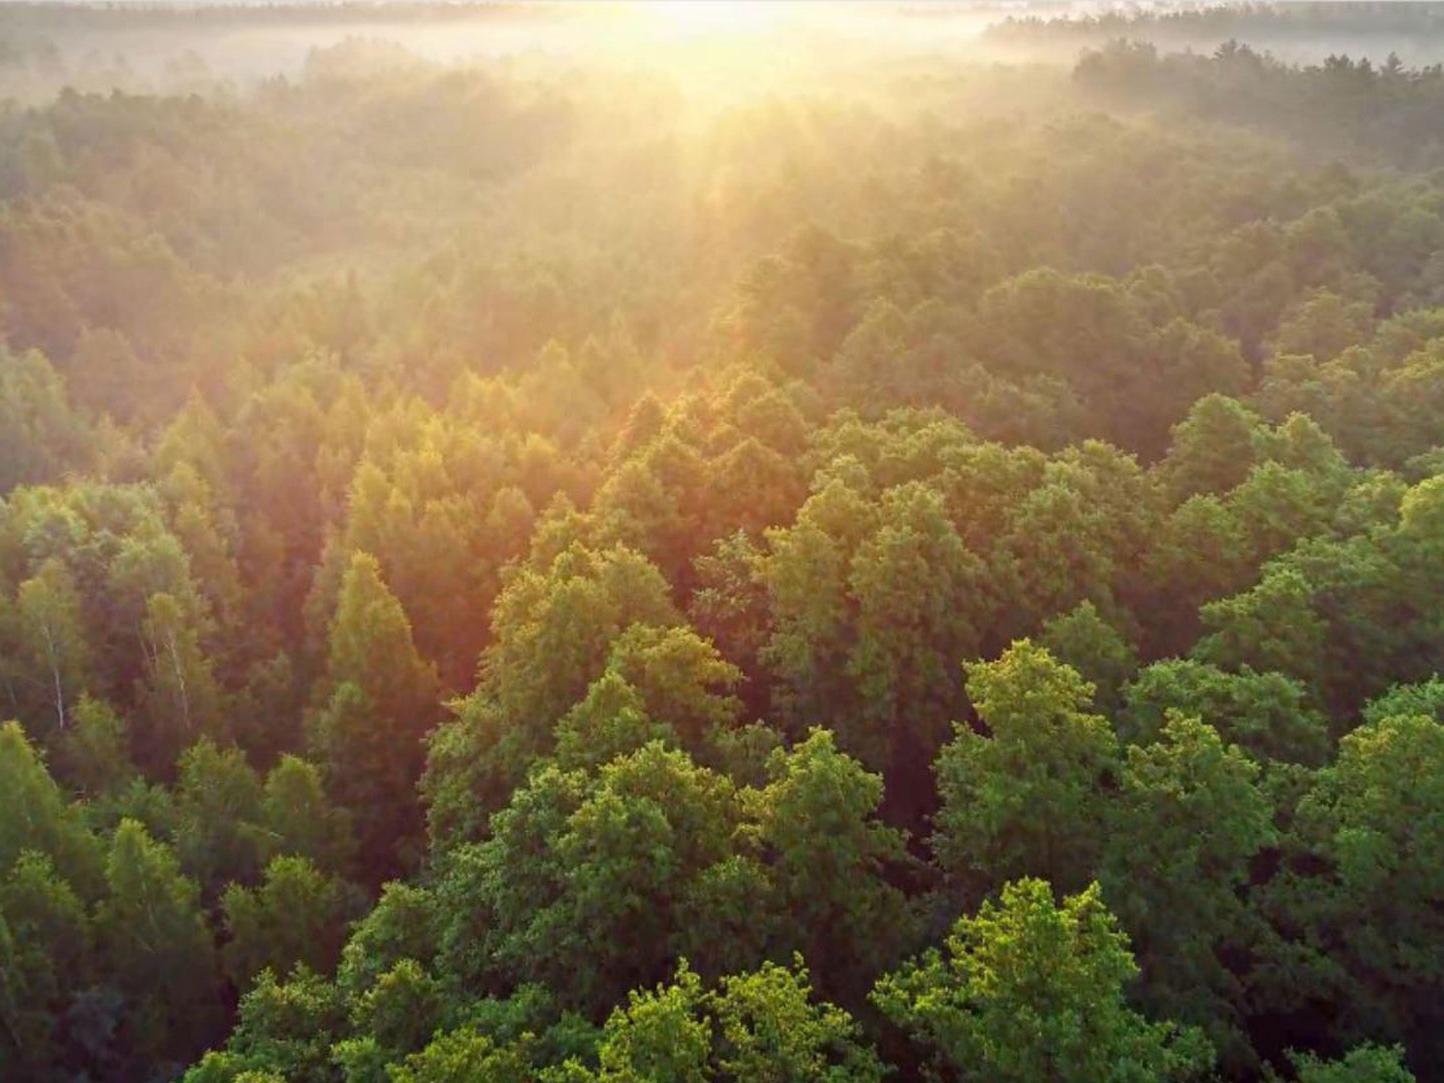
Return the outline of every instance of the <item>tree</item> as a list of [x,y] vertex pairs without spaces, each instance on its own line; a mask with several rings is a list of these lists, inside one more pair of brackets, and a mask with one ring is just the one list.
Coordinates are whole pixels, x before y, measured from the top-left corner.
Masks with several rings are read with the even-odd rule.
[[401,1063],[390,1068],[388,1078],[395,1083],[506,1083],[535,1077],[527,1043],[499,1044],[489,1037],[471,1030],[453,1030],[439,1036],[421,1051],[410,1055]]
[[526,732],[545,732],[584,692],[605,667],[615,640],[635,623],[666,627],[678,623],[667,584],[652,564],[632,550],[620,546],[598,552],[575,545],[558,555],[545,569],[523,568],[512,578],[497,601],[493,614],[494,643],[480,662],[481,693],[499,704],[512,724]]
[[679,743],[675,729],[665,722],[654,722],[646,712],[641,695],[615,669],[609,669],[592,684],[585,698],[563,716],[557,725],[555,759],[564,768],[595,768],[614,759],[634,752],[655,740],[675,748]]
[[98,949],[107,974],[128,999],[127,1027],[137,1052],[152,1059],[186,1059],[197,1054],[216,1038],[221,1019],[218,959],[200,907],[198,885],[181,874],[174,853],[162,843],[152,840],[138,822],[126,819],[116,830],[106,865],[107,894],[97,907],[95,921]]
[[1179,504],[1195,494],[1223,494],[1241,484],[1264,453],[1267,427],[1259,416],[1235,399],[1215,393],[1206,395],[1191,406],[1186,418],[1173,428],[1171,448],[1160,466],[1170,492]]
[[859,712],[857,689],[846,673],[852,638],[853,604],[848,594],[847,577],[852,557],[863,538],[876,529],[877,510],[852,483],[833,477],[802,506],[792,527],[767,531],[767,555],[758,561],[757,574],[766,592],[771,628],[759,655],[774,683],[773,706],[784,722],[799,730],[818,718],[857,719]]
[[334,1083],[338,1076],[332,1048],[349,1030],[348,1005],[338,987],[300,966],[283,980],[269,970],[262,970],[253,986],[240,999],[237,1020],[224,1050],[210,1052],[185,1075],[186,1083],[232,1083],[252,1072],[269,1083],[272,1077],[292,1083]]
[[0,723],[0,790],[7,798],[0,810],[0,875],[9,870],[26,850],[49,855],[61,875],[87,900],[95,898],[100,889],[102,857],[97,840],[89,831],[78,808],[67,803],[18,723]]
[[405,959],[411,959],[428,968],[432,966],[438,950],[438,909],[433,891],[399,881],[393,881],[383,886],[380,898],[372,909],[353,926],[343,949],[337,973],[337,983],[348,996],[354,998],[372,986],[380,976]]
[[724,977],[713,999],[719,1047],[714,1058],[721,1078],[796,1083],[819,1080],[853,1083],[878,1083],[888,1074],[876,1054],[863,1041],[861,1029],[847,1012],[831,1004],[813,1002],[808,973],[798,958],[791,970],[768,962],[755,972]]
[[313,722],[312,742],[325,771],[329,794],[353,816],[365,874],[374,883],[413,861],[421,822],[414,789],[424,760],[423,739],[438,716],[438,688],[434,669],[417,654],[404,610],[382,581],[376,560],[358,551],[351,558],[330,630],[328,677],[332,691],[328,702]]
[[719,871],[732,856],[742,812],[734,788],[726,778],[695,765],[685,753],[654,743],[606,765],[595,774],[540,767],[491,821],[491,838],[448,854],[445,876],[438,888],[438,905],[443,917],[441,968],[464,982],[482,984],[498,975],[546,984],[569,1004],[597,1011],[617,1002],[626,991],[658,980],[679,956],[714,936],[718,900],[709,895]]
[[259,817],[266,833],[266,847],[269,853],[295,855],[307,858],[319,868],[334,875],[344,875],[349,869],[355,853],[355,841],[351,832],[351,818],[345,810],[334,808],[326,798],[320,774],[315,765],[287,753],[266,776]]
[[1211,632],[1194,647],[1193,658],[1229,670],[1240,670],[1246,666],[1261,672],[1274,670],[1297,680],[1310,689],[1318,689],[1323,678],[1326,627],[1313,606],[1313,587],[1298,570],[1286,566],[1271,568],[1257,585],[1246,592],[1204,605],[1201,616]]
[[0,435],[0,492],[8,492],[19,485],[44,483],[58,477],[66,468],[82,469],[90,464],[96,442],[82,419],[67,401],[65,383],[44,355],[34,349],[18,355],[0,349]]
[[422,659],[415,648],[407,615],[382,579],[378,562],[366,552],[353,552],[342,582],[338,603],[330,625],[327,674],[333,688],[349,682],[366,694],[375,710],[402,730],[422,734],[435,716],[438,688],[434,668]]
[[262,784],[238,748],[221,748],[211,741],[202,739],[181,755],[175,798],[175,851],[182,868],[199,882],[207,902],[215,900],[228,882],[237,881],[252,882],[265,863],[268,844],[261,824]]
[[925,773],[962,701],[958,662],[977,653],[990,608],[981,560],[966,547],[947,515],[942,494],[917,482],[885,491],[877,513],[878,529],[859,544],[849,566],[848,588],[857,605],[855,641],[846,669],[856,684],[861,707],[855,724],[845,713],[840,720],[845,745],[871,766],[899,776],[906,786]]
[[1290,1058],[1298,1075],[1299,1083],[1414,1083],[1415,1077],[1405,1066],[1402,1047],[1385,1047],[1366,1043],[1352,1049],[1342,1057],[1329,1062],[1310,1054],[1291,1054]]
[[608,1020],[598,1049],[600,1069],[596,1076],[599,1083],[642,1083],[654,1080],[667,1083],[702,1083],[708,1078],[711,1047],[713,1041],[712,1020],[699,1016],[704,994],[700,977],[680,966],[674,982],[649,992],[630,992],[625,1006],[614,1011]]
[[[338,1060],[351,1062],[358,1067],[367,1063],[394,1061],[422,1049],[447,1019],[448,1005],[443,984],[413,959],[403,959],[384,973],[352,1003],[352,1020],[359,1037],[345,1044],[349,1049],[344,1052],[338,1048]],[[347,1076],[364,1074],[347,1064]]]
[[267,967],[277,974],[289,973],[298,962],[322,976],[333,971],[340,955],[347,913],[355,909],[343,883],[318,871],[306,856],[282,856],[273,858],[266,867],[262,884],[254,889],[232,882],[220,900],[229,940],[224,949],[225,970],[237,989],[247,989],[254,976]]
[[1153,1014],[1203,1026],[1224,1058],[1240,1071],[1255,1069],[1239,1006],[1246,1001],[1242,981],[1222,960],[1243,957],[1260,932],[1245,897],[1254,858],[1277,841],[1272,821],[1274,809],[1260,781],[1260,768],[1236,746],[1226,746],[1214,728],[1171,710],[1155,743],[1130,746],[1120,777],[1120,791],[1108,811],[1108,830],[1100,876],[1105,898],[1134,942],[1141,973],[1139,987],[1142,1002]]
[[72,710],[72,724],[58,743],[56,749],[56,765],[66,782],[84,796],[94,799],[120,790],[137,775],[129,754],[128,728],[120,715],[104,701],[83,695]]
[[221,694],[208,659],[201,649],[199,630],[187,617],[178,599],[167,593],[155,593],[148,598],[142,628],[146,673],[137,695],[141,710],[148,723],[147,733],[153,757],[174,752],[202,736],[218,734],[222,718]]
[[1343,1037],[1378,1035],[1405,1040],[1421,1062],[1440,1053],[1440,989],[1444,987],[1444,964],[1431,946],[1441,934],[1438,907],[1444,858],[1444,827],[1434,813],[1444,798],[1444,725],[1424,715],[1385,717],[1360,727],[1341,740],[1335,764],[1319,773],[1314,786],[1298,804],[1296,831],[1306,868],[1318,867],[1318,875],[1286,878],[1274,896],[1272,910],[1289,928],[1302,933],[1302,951],[1327,985],[1306,987],[1299,992],[1334,989]]
[[1057,660],[1075,670],[1094,686],[1094,707],[1107,716],[1115,716],[1120,703],[1122,688],[1139,668],[1135,649],[1114,626],[1105,620],[1091,601],[1085,601],[1068,613],[1057,616],[1046,623],[1038,643]]
[[63,563],[53,557],[43,564],[36,575],[19,585],[15,606],[22,634],[22,642],[30,657],[39,686],[40,697],[47,703],[56,728],[63,732],[70,723],[75,704],[89,683],[89,649],[85,637],[80,598],[72,576]]
[[881,776],[868,773],[857,761],[838,750],[830,732],[815,728],[806,741],[790,750],[775,750],[768,763],[769,782],[764,789],[744,795],[782,913],[784,943],[803,953],[833,995],[859,994],[880,969],[894,961],[910,930],[911,917],[905,896],[886,877],[911,865],[903,834],[876,819],[883,789]]
[[1282,354],[1305,354],[1314,356],[1318,361],[1329,361],[1349,347],[1364,344],[1372,335],[1374,324],[1374,306],[1367,300],[1348,300],[1331,291],[1321,290],[1294,306],[1285,314],[1272,342],[1274,352]]
[[488,817],[505,805],[537,758],[552,751],[557,721],[586,696],[590,685],[606,670],[614,644],[633,624],[667,628],[679,623],[666,581],[646,558],[622,546],[596,551],[572,541],[538,566],[522,566],[511,576],[493,611],[494,642],[481,658],[478,690],[457,705],[458,720],[441,727],[431,739],[426,773],[421,785],[428,804],[428,823],[434,849],[484,835]]
[[872,995],[876,1006],[927,1050],[935,1067],[950,1070],[960,1079],[992,1083],[1144,1081],[1203,1077],[1213,1056],[1199,1033],[1149,1021],[1126,1004],[1123,988],[1137,973],[1126,938],[1104,905],[1096,883],[1058,905],[1047,883],[1029,878],[1005,886],[998,902],[986,901],[976,916],[960,918],[947,938],[945,953],[934,949],[879,982]]
[[759,970],[725,976],[714,990],[705,989],[701,980],[683,961],[671,982],[647,991],[635,991],[609,1017],[598,1048],[600,1071],[577,1076],[598,1083],[687,1083],[713,1079],[767,1081],[771,1083],[809,1083],[816,1080],[857,1083],[883,1080],[887,1072],[875,1053],[863,1042],[859,1027],[847,1012],[831,1004],[814,1002],[807,972],[798,959],[792,970],[767,962]]
[[1028,640],[1020,640],[994,662],[975,664],[968,673],[968,693],[990,737],[957,725],[955,739],[941,751],[935,766],[941,803],[932,844],[940,866],[952,879],[966,886],[987,888],[1008,879],[1034,874],[1047,875],[1064,887],[1084,886],[1093,875],[1100,855],[1104,784],[1117,770],[1117,743],[1105,719],[1086,710],[1094,695],[1092,685]]
[[633,624],[612,644],[606,672],[616,674],[635,687],[646,715],[671,727],[691,754],[699,754],[713,735],[736,724],[742,707],[733,692],[743,679],[742,671],[719,654],[715,646],[687,627],[663,627],[647,624]]
[[1125,691],[1125,706],[1118,723],[1120,735],[1127,741],[1145,744],[1158,739],[1171,710],[1200,717],[1226,741],[1241,746],[1262,764],[1273,760],[1319,766],[1327,757],[1329,745],[1328,719],[1312,704],[1308,689],[1297,680],[1278,672],[1257,672],[1246,665],[1234,674],[1200,661],[1177,659],[1157,662],[1143,669]]
[[49,858],[31,851],[23,854],[0,885],[0,1001],[0,1069],[14,1072],[17,1078],[47,1078],[57,1070],[62,1050],[60,1026],[76,995],[93,977],[91,924],[84,905],[67,882],[58,876]]
[[1444,723],[1444,680],[1436,675],[1423,682],[1395,685],[1385,693],[1369,701],[1360,712],[1364,723],[1376,723],[1390,717],[1417,716],[1431,717]]

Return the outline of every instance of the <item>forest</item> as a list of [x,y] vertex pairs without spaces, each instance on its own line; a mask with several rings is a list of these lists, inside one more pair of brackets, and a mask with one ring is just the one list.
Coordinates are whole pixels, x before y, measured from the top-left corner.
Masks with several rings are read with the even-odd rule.
[[41,1083],[875,1083],[1391,1082],[1444,1078],[1444,5],[1411,5],[1369,33],[1378,5],[1288,5],[1023,19],[882,2],[868,5],[0,6],[0,641],[0,1079]]

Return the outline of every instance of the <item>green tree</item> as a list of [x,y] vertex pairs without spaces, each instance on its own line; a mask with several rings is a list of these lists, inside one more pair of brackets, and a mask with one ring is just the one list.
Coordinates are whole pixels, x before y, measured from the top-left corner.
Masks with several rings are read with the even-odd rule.
[[1239,745],[1261,762],[1273,760],[1318,766],[1328,757],[1329,743],[1328,719],[1311,702],[1308,689],[1293,678],[1277,672],[1257,672],[1246,665],[1234,674],[1204,662],[1179,659],[1157,662],[1143,669],[1125,692],[1126,705],[1119,720],[1120,735],[1129,742],[1147,743],[1157,739],[1171,710],[1197,716],[1214,728],[1225,741]]
[[1112,624],[1105,620],[1091,601],[1085,601],[1068,613],[1060,615],[1047,622],[1039,638],[1039,644],[1057,660],[1075,670],[1094,686],[1094,706],[1109,718],[1115,716],[1120,703],[1122,688],[1138,670],[1137,651]]
[[47,705],[56,730],[64,731],[71,722],[76,703],[91,681],[88,644],[86,640],[80,598],[73,578],[63,563],[53,557],[42,565],[36,575],[20,584],[15,603],[22,638],[21,642],[30,662],[38,698]]
[[1012,878],[1045,874],[1064,887],[1084,886],[1095,873],[1101,850],[1100,820],[1104,811],[1104,787],[1118,768],[1118,747],[1111,728],[1102,717],[1088,712],[1094,687],[1032,642],[1022,639],[994,662],[974,664],[968,674],[968,693],[989,737],[959,725],[954,740],[943,749],[935,766],[941,803],[932,845],[943,870],[962,885],[987,888]]
[[1227,1063],[1242,1071],[1255,1069],[1240,1007],[1246,1000],[1242,980],[1221,960],[1244,957],[1259,933],[1245,898],[1253,859],[1276,841],[1272,804],[1260,781],[1260,768],[1236,746],[1226,746],[1212,727],[1171,710],[1155,743],[1130,746],[1121,772],[1119,793],[1108,809],[1108,830],[1100,877],[1106,899],[1133,941],[1141,973],[1139,988],[1143,1004],[1154,1014],[1203,1026]]
[[412,1054],[399,1064],[388,1069],[391,1083],[507,1083],[534,1078],[533,1068],[527,1042],[500,1045],[486,1035],[464,1029],[451,1031],[439,1036],[421,1051]]
[[614,1083],[681,1083],[713,1079],[801,1083],[815,1080],[860,1082],[882,1080],[887,1072],[872,1049],[864,1043],[858,1024],[844,1011],[831,1004],[814,1002],[807,972],[798,961],[792,970],[768,962],[758,970],[724,977],[714,990],[705,989],[700,978],[683,961],[671,982],[647,991],[635,991],[609,1017],[599,1045],[600,1072],[579,1077]]
[[663,627],[647,624],[633,624],[612,645],[607,664],[608,673],[616,673],[636,689],[646,715],[670,726],[693,755],[699,754],[713,735],[736,724],[742,705],[732,692],[742,682],[743,672],[720,655],[715,646],[687,627]]
[[345,875],[355,857],[355,842],[351,832],[351,816],[344,810],[333,807],[326,796],[319,771],[314,765],[298,757],[286,753],[266,776],[260,808],[260,821],[264,828],[266,849],[272,854],[291,854],[307,858],[319,868],[335,875]]
[[1339,1059],[1327,1061],[1310,1054],[1291,1054],[1290,1058],[1297,1073],[1299,1083],[1414,1083],[1415,1077],[1404,1065],[1403,1050],[1399,1047],[1385,1047],[1366,1043],[1352,1049]]
[[595,768],[618,757],[632,753],[655,740],[675,748],[679,743],[674,727],[666,723],[653,721],[646,712],[641,694],[613,669],[609,669],[592,684],[584,699],[564,715],[557,725],[555,759],[564,768]]
[[333,1046],[350,1031],[347,1000],[336,986],[300,966],[283,981],[270,970],[261,971],[254,985],[240,999],[237,1020],[224,1050],[210,1052],[184,1076],[187,1083],[234,1083],[251,1072],[269,1082],[273,1078],[293,1083],[336,1083],[340,1075],[333,1061]]
[[76,995],[93,979],[92,932],[87,911],[68,883],[58,876],[49,858],[34,852],[24,853],[0,884],[0,1010],[0,1068],[20,1078],[49,1078],[57,1072],[64,1052],[59,1028]]
[[89,831],[78,807],[68,804],[18,722],[0,723],[0,792],[7,796],[0,814],[0,874],[10,869],[26,850],[49,855],[59,872],[85,900],[96,898],[101,884],[102,857],[98,841]]
[[72,710],[72,724],[56,746],[56,765],[62,777],[82,795],[91,799],[116,792],[136,777],[136,770],[130,758],[127,726],[119,714],[103,701],[84,694]]
[[806,1083],[814,1080],[854,1083],[879,1083],[888,1073],[873,1050],[865,1044],[860,1027],[845,1010],[828,1003],[814,1003],[807,971],[797,959],[792,970],[767,962],[757,971],[723,978],[711,1004],[716,1020],[715,1061],[720,1079],[765,1080],[771,1083]]
[[404,610],[382,581],[376,559],[360,551],[352,556],[331,625],[328,676],[332,694],[312,726],[312,742],[326,773],[327,792],[352,815],[367,878],[376,882],[413,860],[420,830],[420,811],[414,789],[424,760],[423,739],[439,716],[436,671],[417,654]]
[[1194,647],[1193,657],[1226,670],[1241,670],[1246,666],[1260,672],[1277,671],[1295,679],[1312,689],[1318,689],[1323,679],[1327,628],[1313,606],[1313,587],[1298,570],[1288,567],[1272,567],[1258,584],[1246,592],[1205,605],[1201,613],[1209,634]]
[[201,648],[200,631],[174,595],[158,592],[148,598],[141,628],[146,671],[137,693],[139,708],[147,723],[147,733],[157,755],[174,752],[202,736],[219,734],[222,721],[222,697],[210,661]]
[[438,687],[434,669],[417,654],[406,614],[381,577],[378,561],[368,554],[360,551],[353,553],[343,579],[336,609],[330,625],[327,675],[334,688],[349,682],[364,691],[379,714],[398,725],[423,732],[427,723],[435,717]]
[[709,1064],[713,1040],[713,1021],[700,1014],[705,995],[700,978],[684,966],[679,967],[674,981],[648,992],[631,992],[624,1007],[617,1008],[608,1019],[599,1047],[600,1070],[595,1077],[601,1083],[703,1083],[711,1075]]
[[903,834],[877,820],[883,789],[882,779],[839,750],[830,732],[816,728],[804,742],[790,750],[775,750],[768,763],[769,782],[765,788],[745,795],[764,864],[770,871],[778,907],[782,908],[785,941],[811,961],[827,990],[835,995],[862,994],[873,977],[896,958],[910,931],[911,917],[906,898],[886,877],[910,865]]
[[438,888],[438,908],[443,915],[442,968],[464,981],[477,982],[497,973],[553,987],[567,1003],[599,1010],[666,973],[677,955],[713,935],[715,875],[734,854],[734,839],[742,814],[735,790],[726,778],[697,766],[684,754],[655,743],[602,767],[595,776],[540,767],[492,821],[490,839],[450,854],[446,876]]
[[[493,611],[494,641],[481,658],[478,690],[458,705],[458,720],[440,727],[430,742],[426,774],[422,782],[433,848],[484,836],[488,817],[505,805],[537,758],[552,751],[556,723],[587,695],[590,685],[606,670],[615,642],[634,624],[667,629],[680,621],[667,584],[654,566],[635,551],[619,546],[597,552],[572,541],[539,566],[525,565],[512,574]],[[702,689],[688,691],[694,700]]]
[[96,909],[95,922],[98,949],[106,974],[127,998],[127,1029],[136,1052],[156,1060],[190,1058],[218,1037],[217,1029],[222,1020],[218,960],[200,905],[197,884],[181,874],[174,853],[162,843],[152,840],[138,822],[126,819],[116,830],[106,865],[107,893]]
[[1432,718],[1416,715],[1387,717],[1362,726],[1341,740],[1335,764],[1319,773],[1314,787],[1299,803],[1295,827],[1303,853],[1322,865],[1322,876],[1284,880],[1274,913],[1303,934],[1303,949],[1336,997],[1342,1037],[1378,1035],[1404,1040],[1421,1063],[1440,1053],[1440,990],[1444,985],[1444,964],[1432,946],[1441,934],[1438,907],[1444,858],[1444,828],[1435,812],[1444,798],[1444,726]]
[[383,886],[380,898],[372,909],[353,926],[343,949],[337,973],[337,984],[353,999],[371,987],[381,975],[406,958],[430,968],[438,951],[438,915],[435,897],[432,890],[394,880]]
[[856,602],[855,640],[846,669],[855,682],[861,708],[855,725],[845,713],[838,720],[844,745],[871,766],[895,774],[921,775],[947,736],[948,723],[962,704],[958,661],[976,655],[991,607],[980,559],[967,548],[948,517],[941,494],[919,483],[891,489],[883,494],[877,514],[878,528],[857,547],[848,571],[848,590]]
[[175,796],[175,851],[183,870],[198,880],[205,898],[212,902],[230,881],[254,881],[264,866],[268,844],[262,824],[262,783],[238,748],[222,748],[206,738],[193,745],[181,756]]
[[279,974],[288,973],[299,963],[322,975],[332,973],[340,955],[347,915],[355,909],[343,883],[319,871],[306,856],[279,856],[266,865],[263,882],[254,889],[232,882],[220,900],[229,939],[223,953],[226,972],[237,989],[246,989],[255,975],[267,967]]
[[1048,1080],[1094,1083],[1102,1081],[1181,1079],[1205,1077],[1213,1059],[1207,1043],[1199,1033],[1148,1020],[1127,1005],[1123,989],[1137,972],[1125,937],[1104,905],[1096,884],[1058,904],[1045,881],[1026,879],[1004,886],[999,902],[986,901],[975,918],[960,918],[948,937],[944,953],[934,949],[879,982],[872,996],[879,1009],[927,1050],[935,1065],[963,1079],[1000,1083]]
[[1196,494],[1223,494],[1241,484],[1265,453],[1268,429],[1260,417],[1237,400],[1217,393],[1206,395],[1193,404],[1186,417],[1173,429],[1171,446],[1160,467],[1171,495],[1179,503]]

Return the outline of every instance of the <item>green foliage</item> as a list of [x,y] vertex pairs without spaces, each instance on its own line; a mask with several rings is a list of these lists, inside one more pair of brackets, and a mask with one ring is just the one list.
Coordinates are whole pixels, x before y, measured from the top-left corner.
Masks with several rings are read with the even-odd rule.
[[347,1004],[336,987],[301,966],[282,982],[271,970],[263,970],[252,988],[241,997],[237,1022],[223,1051],[210,1053],[186,1074],[186,1083],[208,1083],[212,1080],[231,1080],[248,1072],[271,1074],[295,1083],[332,1083],[337,1078],[332,1059],[332,1045],[345,1034],[348,1026]]
[[69,884],[57,875],[49,858],[31,851],[24,853],[0,885],[0,953],[4,976],[0,984],[0,1061],[19,1077],[46,1078],[63,1058],[62,1022],[75,997],[94,975],[91,924],[86,909]]
[[506,1083],[531,1077],[531,1063],[526,1050],[513,1045],[500,1047],[485,1035],[467,1031],[453,1031],[439,1037],[420,1052],[413,1054],[390,1071],[389,1078],[394,1083]]
[[1292,923],[1302,925],[1302,948],[1316,975],[1344,983],[1345,1034],[1378,1035],[1409,1040],[1423,1058],[1437,1050],[1439,961],[1432,947],[1439,933],[1437,908],[1439,866],[1435,857],[1444,843],[1437,816],[1441,775],[1438,766],[1444,756],[1444,726],[1429,716],[1390,716],[1365,724],[1342,740],[1336,763],[1320,772],[1313,787],[1298,804],[1297,845],[1326,866],[1322,877],[1286,881],[1275,904],[1286,903]]
[[656,743],[602,767],[595,776],[548,767],[537,771],[492,821],[492,836],[486,843],[459,851],[438,891],[438,904],[450,917],[441,937],[445,968],[472,982],[492,968],[565,991],[565,1002],[600,1010],[663,973],[680,949],[710,941],[709,917],[716,904],[706,896],[712,870],[732,856],[741,810],[732,783]]
[[[97,949],[107,973],[128,999],[127,1020],[130,1040],[141,1055],[165,1059],[194,1056],[217,1037],[216,1028],[221,1021],[218,959],[199,904],[197,884],[180,873],[176,857],[167,846],[150,838],[139,823],[126,819],[117,828],[106,863],[107,894],[95,911]],[[156,974],[165,974],[164,982],[155,982]]]
[[420,824],[410,798],[423,765],[423,738],[437,717],[438,684],[435,669],[416,652],[407,615],[381,578],[378,562],[366,553],[354,552],[342,581],[339,600],[330,625],[327,675],[331,690],[329,701],[314,720],[311,742],[325,770],[329,795],[351,813],[367,876],[376,881],[412,860]]
[[1243,999],[1242,982],[1224,959],[1242,957],[1258,936],[1256,919],[1244,900],[1254,858],[1277,841],[1272,821],[1273,807],[1256,764],[1236,746],[1224,744],[1216,730],[1197,720],[1170,710],[1155,744],[1130,746],[1119,780],[1121,793],[1112,805],[1100,878],[1106,900],[1133,941],[1140,969],[1139,990],[1142,1002],[1156,1015],[1202,1026],[1232,1069],[1248,1071],[1256,1067],[1235,1006]]
[[127,727],[123,719],[108,704],[87,695],[82,697],[72,711],[72,723],[56,746],[56,765],[64,779],[82,794],[92,798],[112,794],[134,779],[135,769],[129,754]]
[[1030,875],[1046,875],[1064,887],[1084,886],[1094,876],[1103,840],[1099,822],[1105,807],[1104,787],[1118,769],[1118,748],[1111,729],[1102,717],[1088,712],[1094,687],[1043,649],[1025,640],[1017,642],[995,662],[975,664],[968,673],[968,693],[989,737],[959,725],[953,741],[938,756],[936,770],[942,805],[935,819],[933,848],[941,868],[961,885],[986,889],[1007,880]]
[[405,959],[415,960],[424,966],[430,965],[437,951],[436,906],[431,891],[401,882],[393,881],[383,886],[380,898],[368,913],[353,926],[342,953],[336,982],[353,999],[371,987],[380,976]]
[[267,851],[271,853],[292,854],[308,859],[321,869],[341,876],[351,867],[355,848],[350,816],[346,812],[331,805],[324,791],[320,774],[313,764],[287,753],[266,776],[260,808],[261,820],[265,827]]
[[26,850],[47,854],[61,874],[88,900],[98,895],[103,860],[98,842],[86,827],[79,808],[67,802],[17,722],[0,724],[0,791],[8,795],[0,819],[0,869],[10,870]]
[[1057,660],[1075,670],[1094,686],[1094,706],[1108,717],[1117,714],[1123,687],[1138,671],[1138,661],[1135,649],[1121,633],[1104,619],[1091,601],[1083,601],[1077,608],[1048,622],[1039,637],[1039,644]]
[[626,1005],[614,1011],[603,1030],[598,1050],[600,1070],[577,1078],[619,1082],[634,1081],[766,1080],[781,1083],[801,1083],[805,1080],[881,1081],[887,1072],[872,1050],[862,1041],[858,1026],[846,1012],[828,1003],[813,1003],[807,972],[799,963],[791,970],[769,962],[757,971],[724,977],[715,990],[704,989],[700,978],[682,963],[673,981],[646,993],[632,993]]
[[200,882],[207,899],[215,897],[226,883],[234,880],[251,881],[256,879],[265,861],[266,840],[260,829],[263,790],[261,781],[237,748],[222,749],[206,739],[190,747],[181,758],[177,779],[175,847],[183,868]]
[[1300,1083],[1413,1083],[1415,1076],[1403,1065],[1402,1049],[1365,1044],[1349,1051],[1345,1056],[1333,1061],[1326,1061],[1309,1054],[1297,1055],[1292,1058]]
[[265,869],[263,883],[253,890],[232,882],[220,900],[229,940],[223,951],[226,972],[237,989],[249,988],[252,978],[266,968],[278,974],[288,973],[299,963],[322,975],[332,973],[338,960],[347,913],[353,909],[343,884],[320,873],[307,857],[289,856],[273,858]]
[[837,995],[862,994],[867,978],[894,960],[908,938],[911,918],[906,898],[886,877],[910,862],[903,834],[877,820],[883,781],[838,750],[830,732],[816,728],[805,742],[788,751],[776,750],[769,759],[767,787],[745,794],[764,864],[769,870],[775,903],[783,915],[782,937],[815,963],[825,988]]
[[1125,1004],[1122,987],[1138,973],[1127,944],[1095,885],[1057,904],[1046,882],[1028,879],[1004,886],[999,902],[986,901],[975,918],[961,918],[948,936],[945,953],[934,950],[880,981],[872,996],[879,1009],[925,1047],[940,1069],[947,1067],[962,1080],[1147,1080],[1196,1078],[1207,1073],[1213,1056],[1202,1036],[1167,1023],[1152,1023]]
[[1168,713],[1175,710],[1202,718],[1228,742],[1235,742],[1262,762],[1273,760],[1318,765],[1328,756],[1328,722],[1309,702],[1308,690],[1296,680],[1276,672],[1256,672],[1246,666],[1233,674],[1206,663],[1189,660],[1169,660],[1148,665],[1127,688],[1119,727],[1123,738],[1140,743],[1150,742],[1160,736]]

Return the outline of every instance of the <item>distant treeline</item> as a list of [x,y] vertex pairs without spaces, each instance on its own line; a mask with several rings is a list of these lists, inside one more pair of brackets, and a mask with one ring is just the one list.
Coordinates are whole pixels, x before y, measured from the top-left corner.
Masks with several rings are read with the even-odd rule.
[[1393,53],[1381,64],[1335,55],[1316,65],[1290,65],[1232,40],[1207,56],[1188,53],[1161,54],[1152,43],[1116,41],[1084,54],[1074,72],[1075,80],[1088,91],[1115,104],[1133,103],[1182,111],[1206,119],[1245,125],[1287,135],[1322,155],[1382,158],[1395,165],[1434,166],[1442,162],[1440,117],[1444,115],[1444,65],[1408,69]]
[[986,37],[995,42],[1018,43],[1066,42],[1083,43],[1119,37],[1165,40],[1288,37],[1309,40],[1337,34],[1383,36],[1417,35],[1444,36],[1444,5],[1433,3],[1366,2],[1352,3],[1313,2],[1305,3],[1219,5],[1181,10],[1111,11],[1098,14],[1008,17],[988,28]]

